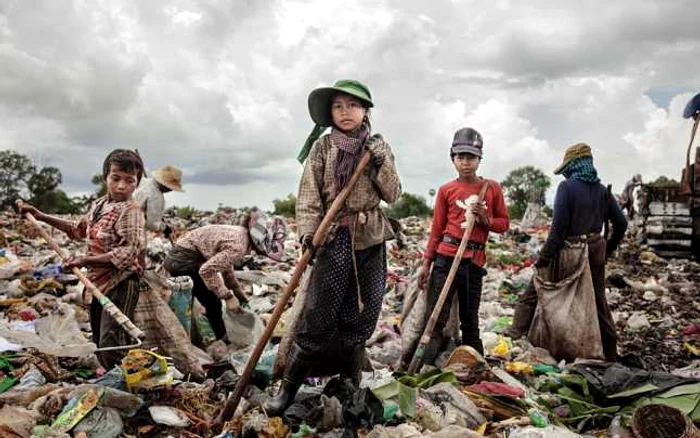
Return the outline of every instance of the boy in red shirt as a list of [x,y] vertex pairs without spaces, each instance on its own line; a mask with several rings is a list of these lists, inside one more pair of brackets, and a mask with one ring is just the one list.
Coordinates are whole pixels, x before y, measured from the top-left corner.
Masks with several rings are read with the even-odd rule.
[[[483,354],[483,346],[479,333],[479,309],[483,278],[487,272],[483,267],[486,261],[485,246],[489,232],[503,233],[509,229],[509,217],[501,186],[498,182],[477,177],[477,173],[482,157],[483,140],[480,134],[472,128],[462,128],[456,132],[450,151],[450,156],[459,177],[440,187],[436,199],[433,223],[420,274],[420,287],[427,292],[427,306],[424,321],[426,325],[444,285],[464,232],[462,225],[465,221],[465,210],[458,205],[458,201],[464,201],[472,195],[478,195],[483,183],[488,185],[483,203],[474,205],[475,223],[457,273],[424,355],[424,363],[433,364],[444,341],[441,334],[449,316],[454,291],[458,293],[460,325],[463,345],[469,345]],[[412,357],[403,357],[407,364]],[[412,354],[416,346],[407,350]]]

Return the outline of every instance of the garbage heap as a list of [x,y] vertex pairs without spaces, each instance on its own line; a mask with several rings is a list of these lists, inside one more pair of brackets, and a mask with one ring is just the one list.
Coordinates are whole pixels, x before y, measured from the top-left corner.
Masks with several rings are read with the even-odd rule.
[[[241,314],[225,314],[229,343],[216,341],[200,305],[191,299],[191,282],[188,277],[168,278],[158,267],[172,244],[161,236],[149,235],[149,293],[141,296],[152,317],[134,321],[148,334],[142,345],[129,348],[121,365],[107,371],[97,362],[81,285],[75,276],[61,271],[59,259],[26,222],[10,214],[0,217],[0,437],[196,437],[361,437],[384,438],[442,437],[691,437],[700,434],[692,422],[700,422],[700,265],[688,260],[665,260],[632,242],[623,244],[616,257],[608,262],[608,297],[619,332],[620,363],[580,360],[570,363],[555,360],[548,351],[534,346],[525,339],[512,340],[501,333],[510,324],[516,299],[526,289],[534,273],[532,266],[548,228],[522,229],[516,223],[506,235],[492,237],[487,246],[488,262],[480,313],[485,356],[466,346],[453,345],[438,358],[437,368],[425,367],[416,375],[407,375],[399,369],[404,346],[421,334],[418,324],[426,303],[416,281],[429,226],[427,219],[403,218],[401,239],[389,243],[389,267],[387,293],[376,331],[366,345],[368,358],[360,387],[336,377],[310,376],[283,417],[269,418],[260,406],[275,390],[296,311],[291,301],[257,365],[234,418],[221,427],[213,426],[293,271],[299,250],[295,235],[290,233],[286,257],[279,263],[254,255],[243,262],[237,275],[250,299]],[[194,212],[186,218],[168,218],[181,232],[209,223],[239,224],[245,211],[221,208],[213,213]],[[84,253],[84,245],[53,231],[53,237],[72,254]],[[453,316],[444,332],[455,335],[457,325]]]

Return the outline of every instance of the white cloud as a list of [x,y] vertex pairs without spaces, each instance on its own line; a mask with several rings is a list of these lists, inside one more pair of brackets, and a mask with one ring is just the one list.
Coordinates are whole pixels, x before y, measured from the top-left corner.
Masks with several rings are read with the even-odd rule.
[[[0,1],[0,148],[15,148],[63,169],[65,189],[77,192],[90,190],[90,176],[98,172],[106,152],[115,147],[138,147],[151,169],[171,163],[184,169],[186,194],[169,196],[169,201],[212,208],[218,204],[270,206],[271,200],[295,191],[301,169],[294,159],[312,125],[306,109],[310,90],[348,76],[368,83],[376,103],[372,125],[387,138],[394,150],[406,190],[423,194],[454,176],[447,152],[455,129],[472,124],[485,138],[485,159],[481,171],[485,176],[498,179],[517,166],[532,164],[550,173],[568,145],[584,140],[592,145],[601,176],[618,189],[634,173],[678,177],[685,158],[689,123],[680,117],[682,107],[700,82],[700,34],[696,33],[700,12],[692,1],[555,2],[550,0],[524,2],[479,0],[427,3],[415,0],[355,0],[346,2],[270,0],[264,1],[184,0],[164,1],[116,0],[32,3]],[[668,108],[653,98],[659,89],[667,93]]]
[[[654,179],[659,176],[665,175],[680,181],[681,171],[685,165],[687,148],[689,143],[692,121],[681,118],[683,109],[693,94],[682,94],[677,96],[672,100],[668,111],[654,106],[651,101],[647,98],[646,113],[642,130],[625,134],[623,139],[633,146],[639,158],[638,164],[645,174]],[[690,156],[691,164],[694,159],[695,153],[693,150]],[[697,141],[693,146],[698,146]]]

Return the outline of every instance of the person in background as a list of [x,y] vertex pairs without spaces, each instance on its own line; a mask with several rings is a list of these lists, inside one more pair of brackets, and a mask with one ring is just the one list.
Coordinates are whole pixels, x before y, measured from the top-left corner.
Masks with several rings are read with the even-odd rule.
[[144,178],[142,182],[133,194],[134,198],[144,213],[146,222],[146,229],[158,232],[162,232],[166,238],[170,238],[173,229],[163,220],[165,208],[165,201],[164,194],[172,191],[183,192],[182,183],[182,172],[176,168],[169,165],[153,172],[152,178]]
[[[604,353],[606,360],[613,362],[617,359],[617,336],[614,322],[605,294],[605,261],[615,251],[625,234],[627,227],[627,221],[617,203],[601,183],[594,165],[591,149],[587,144],[579,143],[567,149],[562,163],[553,173],[562,175],[567,179],[559,184],[555,199],[551,229],[546,242],[541,250],[535,267],[541,268],[546,267],[555,261],[558,253],[564,247],[565,241],[576,242],[586,241],[588,247],[588,256]],[[537,305],[537,291],[532,283],[516,304],[513,323],[503,334],[516,339],[528,333]],[[612,224],[612,234],[607,243],[602,234],[604,224],[608,219]]]
[[223,319],[221,300],[225,300],[226,308],[230,311],[238,311],[240,307],[240,300],[248,301],[234,274],[234,265],[240,263],[246,255],[254,251],[279,261],[283,255],[286,236],[286,226],[280,218],[270,218],[260,210],[254,209],[243,226],[227,225],[208,225],[192,230],[177,241],[165,260],[163,266],[173,276],[190,276],[194,282],[192,294],[205,308],[206,315],[217,339],[226,340],[226,330]]
[[628,216],[630,220],[633,220],[636,213],[634,202],[634,195],[635,189],[643,184],[641,174],[635,174],[632,179],[628,181],[625,185],[622,193],[620,196],[620,205],[623,211],[627,209]]

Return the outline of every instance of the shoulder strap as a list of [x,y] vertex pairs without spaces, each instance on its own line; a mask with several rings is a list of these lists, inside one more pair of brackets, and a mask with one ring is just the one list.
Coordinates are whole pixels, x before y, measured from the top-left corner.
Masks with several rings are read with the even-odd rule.
[[484,201],[485,199],[486,194],[488,191],[489,186],[490,188],[490,184],[488,179],[482,178],[483,182],[480,191],[479,195],[481,199],[480,200]]

